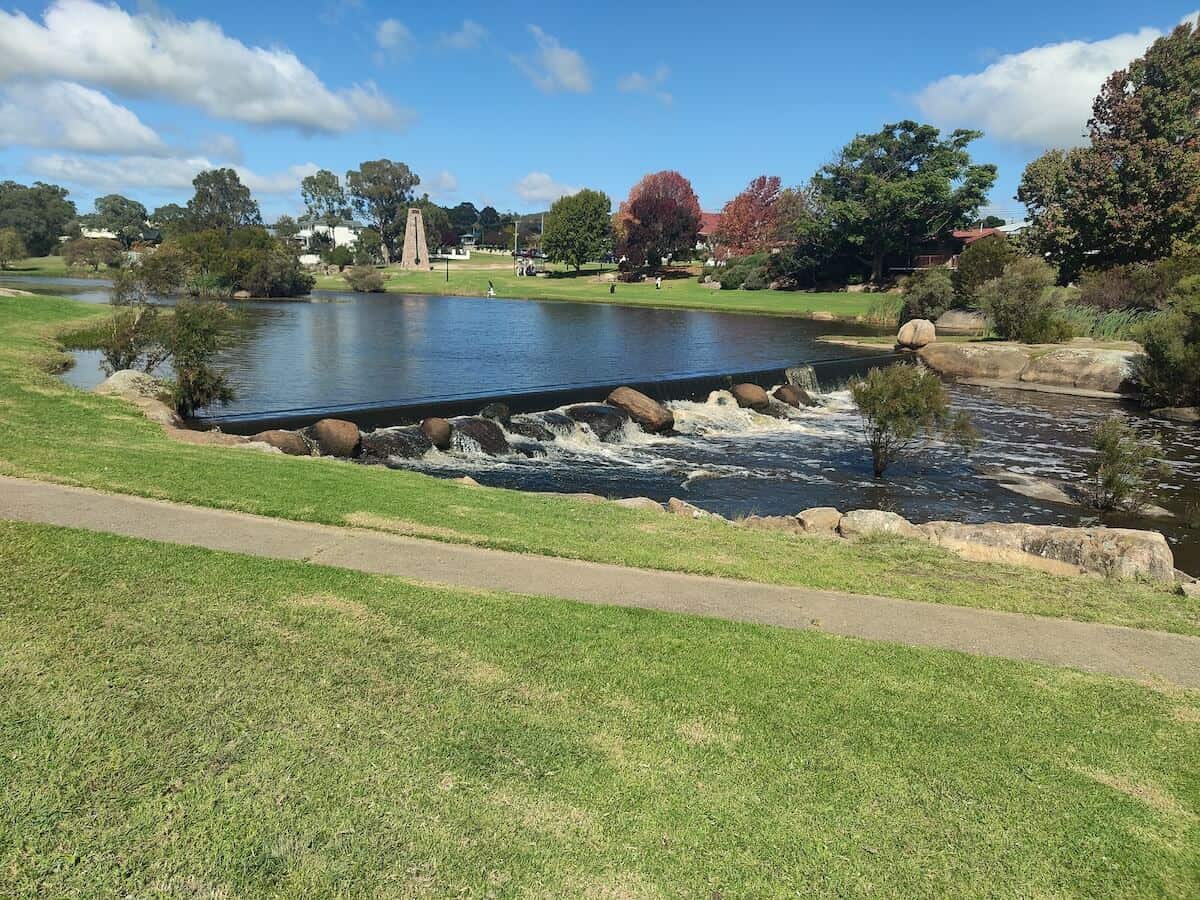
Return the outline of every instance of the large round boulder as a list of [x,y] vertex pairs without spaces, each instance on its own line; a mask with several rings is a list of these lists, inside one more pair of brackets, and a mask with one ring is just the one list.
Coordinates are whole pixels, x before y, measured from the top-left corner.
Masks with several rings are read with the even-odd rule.
[[452,440],[452,426],[446,419],[437,417],[430,417],[422,420],[419,427],[421,431],[434,447],[444,451],[450,448]]
[[307,435],[316,445],[322,455],[344,458],[351,458],[358,455],[361,444],[361,436],[357,425],[349,421],[326,418],[318,421],[307,430]]
[[249,439],[253,442],[263,443],[275,448],[288,455],[301,456],[312,456],[312,450],[309,444],[300,433],[286,430],[272,429],[255,434]]
[[483,418],[493,420],[505,425],[509,422],[511,414],[508,405],[502,402],[494,402],[486,405],[481,409],[478,415]]
[[927,319],[912,319],[901,326],[897,335],[896,342],[897,346],[903,349],[916,350],[934,342],[936,338],[936,330],[934,324]]
[[557,436],[567,437],[576,429],[576,423],[572,418],[563,413],[555,411],[541,413],[538,417],[539,421]]
[[464,437],[477,444],[481,451],[488,455],[506,455],[511,451],[503,430],[494,420],[478,417],[460,417],[450,420],[454,429]]
[[597,438],[604,442],[618,442],[622,436],[625,423],[630,420],[628,414],[623,410],[604,404],[580,404],[566,409],[566,414],[575,422],[588,425]]
[[421,426],[400,426],[402,427],[385,428],[363,435],[361,443],[362,447],[362,455],[366,460],[385,461],[391,457],[420,458],[434,446],[431,440]]
[[803,389],[790,384],[785,384],[775,388],[772,395],[775,399],[787,405],[796,408],[817,406],[817,402]]
[[765,390],[758,385],[747,383],[740,383],[731,388],[731,392],[739,407],[752,409],[758,411],[766,410],[770,404],[770,400]]
[[671,430],[674,426],[674,416],[671,410],[664,405],[644,394],[626,385],[614,390],[607,398],[607,404],[622,410],[645,431],[652,433],[659,433]]
[[[529,416],[519,416],[510,419],[506,427],[507,432],[537,441],[552,441],[556,439],[556,433],[536,418]],[[573,428],[573,424],[568,418],[567,425]]]

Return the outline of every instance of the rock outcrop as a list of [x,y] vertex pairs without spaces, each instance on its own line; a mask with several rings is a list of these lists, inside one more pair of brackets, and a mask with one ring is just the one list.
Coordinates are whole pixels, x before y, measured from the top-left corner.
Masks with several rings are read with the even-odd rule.
[[899,330],[896,339],[896,345],[902,349],[917,350],[936,341],[936,331],[934,323],[926,319],[912,319],[902,325]]
[[[931,522],[919,528],[934,543],[960,550],[964,544],[1026,554],[1062,563],[1079,570],[1109,577],[1146,579],[1167,586],[1174,585],[1174,559],[1166,539],[1159,532],[1117,528],[1095,527],[1078,528],[1017,523],[989,523],[976,525],[946,522]],[[999,558],[995,561],[1018,561]]]
[[[544,442],[556,440],[557,434],[536,418],[523,416],[512,417],[506,426],[509,433]],[[567,420],[569,425],[571,420]]]
[[988,326],[988,321],[985,315],[977,310],[954,309],[943,313],[934,323],[937,333],[968,335],[982,335],[986,333]]
[[751,409],[757,411],[765,411],[770,405],[770,399],[765,390],[758,385],[747,383],[739,383],[729,390],[739,407]]
[[964,379],[983,379],[1007,381],[1016,381],[1029,364],[1031,357],[1030,351],[1017,345],[1002,344],[948,343],[932,343],[922,348],[918,355],[923,362],[939,374]]
[[510,409],[507,404],[500,402],[494,402],[488,404],[479,411],[479,417],[493,420],[499,422],[503,425],[507,425],[511,417]]
[[130,403],[140,409],[145,417],[168,428],[178,428],[184,423],[169,403],[170,393],[167,383],[163,380],[137,370],[118,370],[93,389],[95,393],[117,397]]
[[488,455],[506,455],[511,451],[503,431],[494,420],[477,417],[459,417],[450,420],[453,428],[463,436],[478,445],[482,452]]
[[588,425],[597,438],[604,442],[618,442],[623,435],[624,427],[629,418],[625,411],[606,404],[581,404],[567,408],[565,412],[575,422]]
[[362,436],[361,445],[362,456],[367,460],[384,461],[392,457],[409,458],[419,458],[435,446],[422,426],[402,426],[380,429]]
[[1151,410],[1151,415],[1168,420],[1189,424],[1200,424],[1200,407],[1163,407]]
[[254,443],[261,443],[275,448],[288,455],[299,456],[309,456],[313,455],[313,449],[306,439],[298,432],[278,429],[272,429],[255,434],[249,439]]
[[614,501],[615,505],[625,508],[639,510],[659,512],[663,512],[664,508],[662,504],[650,498],[644,497],[632,497],[619,499]]
[[1067,346],[1034,357],[1020,375],[1020,381],[1047,385],[1116,394],[1133,392],[1132,363],[1137,354],[1132,351],[1089,348],[1077,348]]
[[818,406],[817,402],[803,389],[786,383],[775,388],[772,395],[776,400],[794,408]]
[[357,424],[344,420],[326,418],[318,421],[306,430],[307,435],[317,447],[322,455],[343,458],[354,458],[360,453],[361,437]]
[[671,430],[674,426],[674,414],[664,405],[631,387],[623,386],[613,391],[607,398],[606,403],[623,411],[644,430],[650,433],[660,433]]
[[918,528],[898,514],[888,511],[871,509],[851,510],[840,518],[837,531],[845,538],[854,538],[877,534],[893,534],[908,537],[921,537],[922,534]]
[[843,515],[840,511],[833,507],[815,507],[804,510],[797,514],[796,518],[804,532],[812,534],[834,534],[837,530]]
[[721,519],[723,518],[711,512],[704,510],[678,498],[673,497],[668,500],[666,507],[667,511],[673,514],[689,518],[698,519]]
[[741,520],[741,524],[745,527],[754,529],[778,531],[797,534],[803,533],[804,529],[795,516],[765,516],[751,515]]

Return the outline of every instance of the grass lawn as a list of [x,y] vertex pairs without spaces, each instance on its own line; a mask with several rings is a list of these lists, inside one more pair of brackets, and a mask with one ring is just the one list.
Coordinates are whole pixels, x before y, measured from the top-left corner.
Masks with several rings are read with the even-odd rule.
[[93,277],[102,278],[107,277],[106,267],[102,266],[99,272],[95,273],[86,268],[74,267],[69,267],[61,256],[49,256],[45,257],[32,257],[13,262],[6,268],[0,271],[0,279],[7,275],[12,276],[71,277]]
[[1015,567],[970,563],[924,542],[884,538],[857,543],[812,539],[600,504],[588,504],[508,490],[469,487],[424,475],[322,459],[309,459],[174,442],[127,404],[73,389],[45,370],[66,360],[52,336],[107,314],[106,309],[63,299],[36,296],[0,299],[0,473],[80,485],[109,491],[335,525],[353,524],[444,541],[642,567],[1047,615],[1200,634],[1200,602],[1141,583],[1058,577]]
[[485,896],[626,898],[851,896],[1196,897],[1200,891],[1200,696],[1030,665],[695,618],[506,595],[433,589],[386,578],[37,526],[0,523],[0,864],[6,897],[234,897]]
[[[498,297],[582,302],[781,315],[808,316],[815,312],[827,312],[838,318],[851,319],[866,315],[872,304],[873,295],[861,293],[818,293],[763,291],[716,291],[701,285],[695,277],[664,279],[662,290],[656,290],[653,281],[616,284],[615,293],[610,293],[610,284],[599,280],[600,269],[591,265],[578,274],[556,265],[552,277],[519,277],[514,274],[510,256],[477,254],[467,261],[452,261],[447,282],[445,263],[436,265],[433,271],[403,271],[393,267],[387,269],[386,290],[390,292],[420,294],[486,295],[489,281],[493,281]],[[348,290],[347,282],[340,276],[319,276],[316,287],[331,290]]]

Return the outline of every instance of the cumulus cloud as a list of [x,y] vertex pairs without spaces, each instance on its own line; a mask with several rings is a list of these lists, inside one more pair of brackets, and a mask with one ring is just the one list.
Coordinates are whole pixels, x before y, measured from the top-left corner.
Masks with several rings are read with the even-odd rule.
[[412,52],[415,42],[412,32],[404,23],[394,18],[389,18],[380,22],[376,29],[375,38],[377,49],[375,59],[379,62],[390,60],[395,61],[406,59]]
[[529,25],[538,49],[531,57],[513,56],[511,61],[544,93],[566,92],[585,93],[591,90],[591,76],[583,57],[576,51],[562,46],[557,39],[536,25]]
[[424,181],[424,185],[432,195],[442,197],[450,196],[457,193],[459,185],[457,177],[449,171],[443,169],[428,180]]
[[37,79],[74,81],[128,96],[158,96],[199,108],[212,116],[261,125],[290,125],[306,131],[340,133],[367,124],[399,129],[409,122],[412,114],[395,106],[370,82],[339,90],[329,88],[291,52],[280,48],[251,47],[225,34],[217,24],[203,20],[183,22],[150,12],[133,15],[114,5],[103,5],[92,0],[54,0],[37,23],[21,12],[0,12],[0,82]]
[[70,82],[53,81],[41,83],[18,82],[0,89],[0,146],[17,145],[98,153],[128,153],[161,154],[168,150],[157,133],[145,124],[130,110],[113,102],[101,92]]
[[647,76],[637,70],[621,78],[618,82],[618,90],[627,93],[641,93],[653,95],[663,104],[668,105],[673,102],[673,95],[663,88],[670,74],[669,68],[664,64],[660,64],[651,75]]
[[1086,127],[1093,101],[1106,78],[1142,54],[1164,32],[1150,27],[1096,41],[1072,41],[1050,44],[1003,56],[978,73],[948,76],[926,86],[915,98],[918,107],[931,121],[947,127],[975,127],[997,139],[1033,148],[1078,146],[1086,143]]
[[233,136],[226,134],[213,134],[202,141],[199,147],[201,154],[218,159],[239,163],[243,161],[243,152],[239,141]]
[[438,46],[458,50],[465,50],[477,48],[487,36],[487,32],[485,28],[473,20],[465,19],[458,30],[447,34],[442,34],[438,40]]
[[548,174],[543,172],[531,172],[517,182],[514,188],[517,194],[523,199],[532,203],[551,203],[561,197],[577,193],[581,188],[557,182]]
[[[26,166],[32,174],[51,180],[102,190],[125,191],[141,189],[190,189],[194,178],[201,171],[218,168],[217,164],[203,156],[172,158],[134,155],[102,159],[90,158],[67,154],[52,154],[32,157]],[[242,181],[255,193],[284,194],[297,192],[303,178],[318,171],[319,166],[310,162],[289,167],[280,173],[263,175],[241,166],[234,166]]]

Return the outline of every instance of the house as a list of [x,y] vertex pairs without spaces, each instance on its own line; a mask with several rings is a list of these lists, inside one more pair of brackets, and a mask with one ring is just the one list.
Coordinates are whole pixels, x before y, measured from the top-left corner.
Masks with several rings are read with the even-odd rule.
[[696,250],[702,250],[711,249],[713,236],[719,228],[722,217],[722,213],[701,212],[701,223],[698,232]]
[[893,271],[910,271],[944,266],[953,269],[957,268],[959,254],[977,240],[993,235],[1012,236],[1028,228],[1029,222],[1019,222],[996,227],[961,229],[953,231],[935,247],[931,246],[925,248],[926,252],[914,256],[909,267],[893,267]]
[[333,247],[345,247],[352,250],[357,242],[358,236],[367,226],[351,221],[332,226],[321,224],[313,225],[302,229],[297,232],[294,238],[305,250],[312,250],[315,236],[320,235],[331,241]]

